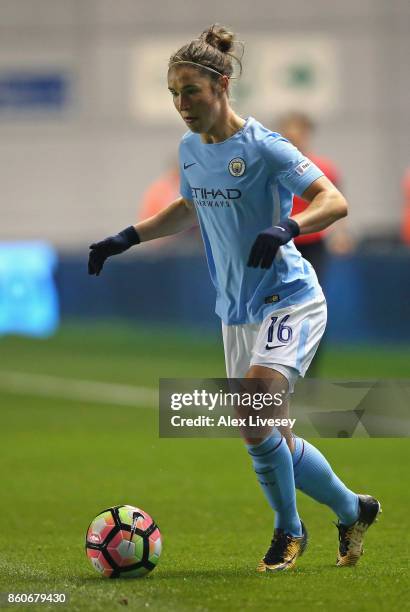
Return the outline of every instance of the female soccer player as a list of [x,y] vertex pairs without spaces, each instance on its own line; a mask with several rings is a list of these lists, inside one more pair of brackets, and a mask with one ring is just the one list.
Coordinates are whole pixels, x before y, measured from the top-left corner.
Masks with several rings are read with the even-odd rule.
[[[271,132],[253,118],[242,119],[230,106],[229,91],[234,59],[234,35],[222,26],[214,25],[171,56],[168,68],[168,87],[176,109],[190,130],[182,139],[179,152],[181,184],[181,196],[156,215],[92,245],[89,258],[89,273],[99,275],[106,259],[139,243],[179,232],[199,223],[203,238],[211,277],[217,291],[216,310],[222,321],[227,377],[267,379],[277,388],[292,391],[297,378],[304,375],[320,342],[326,323],[326,302],[313,269],[301,256],[294,246],[293,237],[322,230],[347,214],[347,204],[344,197],[314,164],[279,134]],[[272,429],[260,439],[245,438],[255,472],[270,505],[275,512],[275,528],[271,545],[257,569],[263,573],[291,569],[307,545],[307,533],[296,509],[295,486],[319,502],[327,505],[337,514],[339,535],[338,566],[355,565],[361,554],[364,533],[376,518],[381,506],[374,497],[355,494],[341,482],[319,450],[300,438]],[[289,219],[293,193],[300,196],[310,204],[304,211]]]

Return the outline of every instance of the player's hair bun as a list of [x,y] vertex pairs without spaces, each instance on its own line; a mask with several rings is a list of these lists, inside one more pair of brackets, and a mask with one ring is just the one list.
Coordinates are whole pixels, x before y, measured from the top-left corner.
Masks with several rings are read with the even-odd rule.
[[225,27],[218,24],[214,24],[203,32],[199,37],[184,45],[176,52],[172,54],[169,60],[168,67],[171,68],[176,64],[186,62],[197,66],[199,70],[207,71],[208,77],[216,81],[222,75],[233,79],[233,60],[237,63],[239,68],[238,75],[240,76],[242,69],[241,58],[232,52],[235,45],[242,46],[242,56],[243,54],[243,44],[237,41],[234,33],[230,31]]
[[216,48],[223,53],[227,53],[231,51],[233,47],[235,35],[226,28],[218,24],[214,24],[203,32],[200,37],[205,42],[210,45]]

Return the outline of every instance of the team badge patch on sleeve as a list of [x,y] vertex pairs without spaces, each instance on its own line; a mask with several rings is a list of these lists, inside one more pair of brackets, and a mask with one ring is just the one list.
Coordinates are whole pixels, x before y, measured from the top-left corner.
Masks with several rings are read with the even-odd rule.
[[306,159],[296,167],[295,170],[298,175],[302,175],[309,169],[312,164],[312,162],[308,159]]
[[239,177],[243,175],[245,171],[246,167],[245,161],[241,158],[238,157],[233,159],[229,162],[229,171],[232,176]]

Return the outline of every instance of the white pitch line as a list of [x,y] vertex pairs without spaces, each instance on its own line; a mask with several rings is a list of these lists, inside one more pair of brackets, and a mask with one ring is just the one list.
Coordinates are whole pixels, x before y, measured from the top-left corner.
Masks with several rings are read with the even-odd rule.
[[21,372],[0,370],[0,390],[23,395],[33,395],[91,402],[135,406],[155,407],[158,403],[158,392],[154,389],[143,387],[95,381],[64,378],[46,375],[30,374]]

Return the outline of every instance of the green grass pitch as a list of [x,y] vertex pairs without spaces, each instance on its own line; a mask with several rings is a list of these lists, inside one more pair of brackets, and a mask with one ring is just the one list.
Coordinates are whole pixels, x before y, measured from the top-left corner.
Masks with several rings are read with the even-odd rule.
[[[163,611],[250,610],[374,610],[407,609],[409,598],[405,588],[408,581],[408,439],[316,440],[339,474],[355,491],[375,494],[382,501],[383,515],[366,537],[365,554],[356,568],[335,568],[337,533],[331,511],[300,494],[297,502],[310,534],[309,547],[293,572],[268,576],[256,574],[255,567],[271,538],[272,516],[255,479],[247,454],[239,440],[158,439],[156,410],[68,398],[47,396],[28,390],[21,394],[0,386],[1,423],[0,434],[2,517],[0,524],[0,592],[66,592],[70,599],[67,609],[89,611],[122,609]],[[84,327],[66,326],[50,341],[4,337],[0,342],[0,370],[149,387],[156,387],[159,377],[201,377],[224,376],[222,348],[218,339],[112,326]],[[116,581],[99,578],[84,554],[84,533],[89,522],[102,508],[123,503],[140,506],[153,516],[162,530],[164,549],[158,566],[148,578]],[[408,350],[326,350],[321,373],[330,377],[409,377]]]

